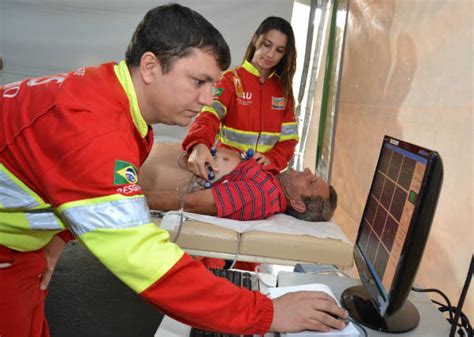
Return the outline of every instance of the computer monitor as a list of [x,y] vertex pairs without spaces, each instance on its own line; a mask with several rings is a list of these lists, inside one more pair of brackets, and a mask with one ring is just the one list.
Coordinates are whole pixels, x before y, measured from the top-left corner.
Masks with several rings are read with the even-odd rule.
[[353,319],[372,329],[392,333],[401,333],[414,329],[419,323],[419,314],[416,308],[407,298],[412,286],[427,241],[443,178],[443,165],[438,153],[385,135],[383,141],[374,176],[364,210],[354,248],[354,258],[362,285],[346,289],[342,295],[342,302]]

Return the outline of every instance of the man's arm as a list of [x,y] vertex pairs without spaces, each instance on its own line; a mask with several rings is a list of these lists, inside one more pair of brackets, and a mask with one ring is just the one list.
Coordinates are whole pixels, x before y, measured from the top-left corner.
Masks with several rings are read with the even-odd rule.
[[[184,210],[189,212],[210,215],[217,215],[217,208],[212,193],[210,189],[203,190],[200,190],[184,194]],[[177,210],[181,208],[181,200],[177,191],[160,191],[156,192],[144,192],[150,209],[165,211]]]

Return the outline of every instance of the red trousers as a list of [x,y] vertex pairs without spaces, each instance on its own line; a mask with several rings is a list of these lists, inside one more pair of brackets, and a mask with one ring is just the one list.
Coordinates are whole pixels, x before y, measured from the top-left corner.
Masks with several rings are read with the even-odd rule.
[[43,249],[31,252],[19,252],[0,245],[0,264],[7,262],[12,263],[11,267],[0,268],[0,337],[49,337],[49,331],[44,312],[44,303],[47,292],[40,290],[40,283],[42,274],[46,268],[46,261]]

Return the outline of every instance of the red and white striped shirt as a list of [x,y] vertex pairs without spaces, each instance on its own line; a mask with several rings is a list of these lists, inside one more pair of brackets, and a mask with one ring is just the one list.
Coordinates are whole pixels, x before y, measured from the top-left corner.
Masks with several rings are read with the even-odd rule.
[[224,176],[212,186],[212,192],[217,208],[217,216],[239,220],[255,220],[264,219],[276,213],[284,212],[286,209],[286,200],[282,189],[276,177],[279,172],[276,166],[272,164],[264,166],[260,165],[252,158],[248,160],[243,161],[230,173]]

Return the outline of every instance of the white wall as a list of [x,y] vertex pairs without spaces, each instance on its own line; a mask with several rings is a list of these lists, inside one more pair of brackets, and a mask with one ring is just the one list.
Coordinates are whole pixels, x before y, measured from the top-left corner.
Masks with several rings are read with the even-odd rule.
[[[352,0],[350,7],[336,136],[335,157],[332,182],[338,191],[340,204],[336,212],[336,220],[351,238],[355,238],[375,166],[383,135],[387,134],[439,152],[444,162],[444,180],[438,205],[423,259],[416,280],[420,286],[437,288],[447,293],[452,302],[457,303],[474,248],[473,194],[474,190],[473,169],[473,109],[474,105],[473,84],[473,2],[469,0],[425,0],[395,1]],[[472,283],[464,309],[472,319],[474,313],[473,288]]]
[[[0,75],[0,84],[6,84],[27,77],[32,77],[71,70],[86,65],[94,65],[113,60],[118,61],[122,59],[130,38],[137,24],[149,9],[169,1],[83,0],[48,1],[44,0],[0,0],[0,54],[3,55],[5,66]],[[203,1],[188,0],[175,2],[188,6],[202,14],[221,32],[231,48],[232,65],[236,66],[241,63],[245,49],[259,23],[268,16],[273,15],[280,16],[290,21],[294,0],[207,0]],[[158,134],[180,139],[185,135],[186,128],[159,126],[156,130]]]

